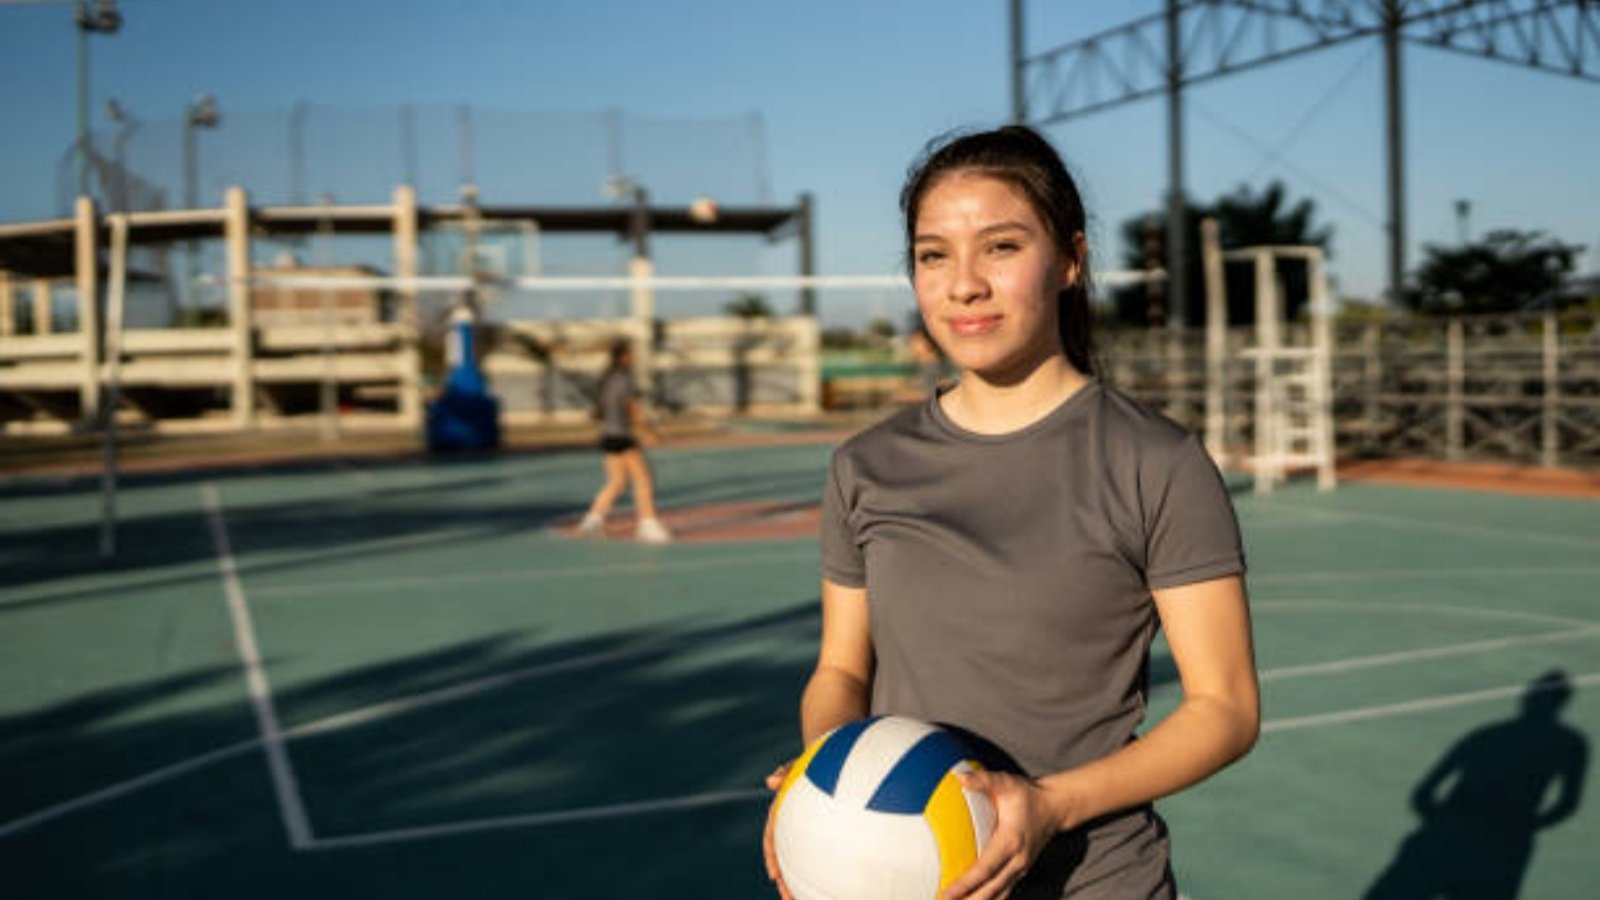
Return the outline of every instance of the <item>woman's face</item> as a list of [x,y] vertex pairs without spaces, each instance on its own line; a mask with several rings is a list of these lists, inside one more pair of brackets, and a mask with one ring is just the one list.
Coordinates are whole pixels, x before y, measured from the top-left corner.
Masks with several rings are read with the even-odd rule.
[[923,196],[916,218],[912,243],[913,283],[922,317],[941,348],[962,370],[1004,378],[1008,374],[1024,375],[1049,356],[1060,353],[1058,294],[1076,278],[1078,267],[1059,249],[1042,221],[1024,197],[1007,183],[985,175],[957,172],[936,182]]

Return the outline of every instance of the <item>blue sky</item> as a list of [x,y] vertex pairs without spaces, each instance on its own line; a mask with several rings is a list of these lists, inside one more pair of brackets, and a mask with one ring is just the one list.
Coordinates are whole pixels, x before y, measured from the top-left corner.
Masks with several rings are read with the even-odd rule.
[[[1006,0],[522,0],[121,0],[126,23],[120,35],[93,38],[94,121],[103,128],[107,96],[148,121],[175,115],[199,92],[218,95],[228,124],[305,99],[321,106],[379,109],[412,104],[583,113],[615,108],[633,116],[688,120],[761,114],[773,195],[783,203],[808,190],[818,201],[819,269],[828,274],[892,273],[898,261],[895,197],[907,163],[926,139],[951,127],[998,124],[1007,115]],[[1410,227],[1413,263],[1423,243],[1455,240],[1454,200],[1471,199],[1473,232],[1502,227],[1537,229],[1590,248],[1579,262],[1586,271],[1600,268],[1600,85],[1407,46],[1407,88]],[[1385,267],[1381,54],[1366,40],[1201,86],[1189,92],[1187,176],[1191,195],[1206,201],[1239,185],[1282,177],[1296,196],[1310,196],[1335,230],[1334,274],[1342,295],[1369,297],[1382,290]],[[55,163],[75,135],[74,35],[69,4],[0,6],[0,221],[53,216]],[[1084,183],[1100,268],[1115,267],[1119,222],[1158,203],[1166,175],[1164,107],[1155,99],[1046,129]],[[1029,0],[1029,49],[1046,49],[1154,10],[1160,3]],[[1316,104],[1318,117],[1297,129],[1303,112]]]

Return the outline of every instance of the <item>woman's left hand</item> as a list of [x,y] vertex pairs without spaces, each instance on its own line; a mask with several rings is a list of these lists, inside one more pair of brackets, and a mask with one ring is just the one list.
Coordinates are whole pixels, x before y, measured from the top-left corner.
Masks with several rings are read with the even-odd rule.
[[982,792],[989,797],[996,811],[996,828],[983,852],[969,868],[940,895],[941,900],[996,900],[1007,897],[1057,831],[1060,820],[1044,790],[1037,782],[1014,774],[990,771],[981,771],[961,775],[964,787]]

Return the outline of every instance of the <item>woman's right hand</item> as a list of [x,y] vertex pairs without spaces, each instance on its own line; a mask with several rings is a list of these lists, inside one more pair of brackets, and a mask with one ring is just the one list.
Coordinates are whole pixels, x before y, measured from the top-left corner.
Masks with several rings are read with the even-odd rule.
[[[778,866],[774,840],[774,830],[777,807],[776,795],[769,809],[764,831],[763,844],[765,863],[769,879],[775,884],[782,900],[795,900],[784,883]],[[793,763],[787,762],[778,766],[765,780],[766,787],[775,794],[782,785]]]

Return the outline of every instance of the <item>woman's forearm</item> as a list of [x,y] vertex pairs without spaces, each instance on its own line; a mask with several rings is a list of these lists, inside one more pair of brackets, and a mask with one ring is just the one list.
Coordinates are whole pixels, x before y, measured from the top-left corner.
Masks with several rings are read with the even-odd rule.
[[1248,753],[1259,734],[1259,713],[1254,696],[1235,700],[1209,696],[1190,697],[1146,735],[1107,756],[1077,768],[1050,775],[1039,780],[1058,816],[1059,827],[1066,830],[1103,814],[1147,803],[1203,780]]
[[868,684],[859,677],[840,669],[823,666],[814,671],[804,691],[801,704],[801,730],[804,743],[808,745],[827,732],[843,724],[866,717],[869,709]]

